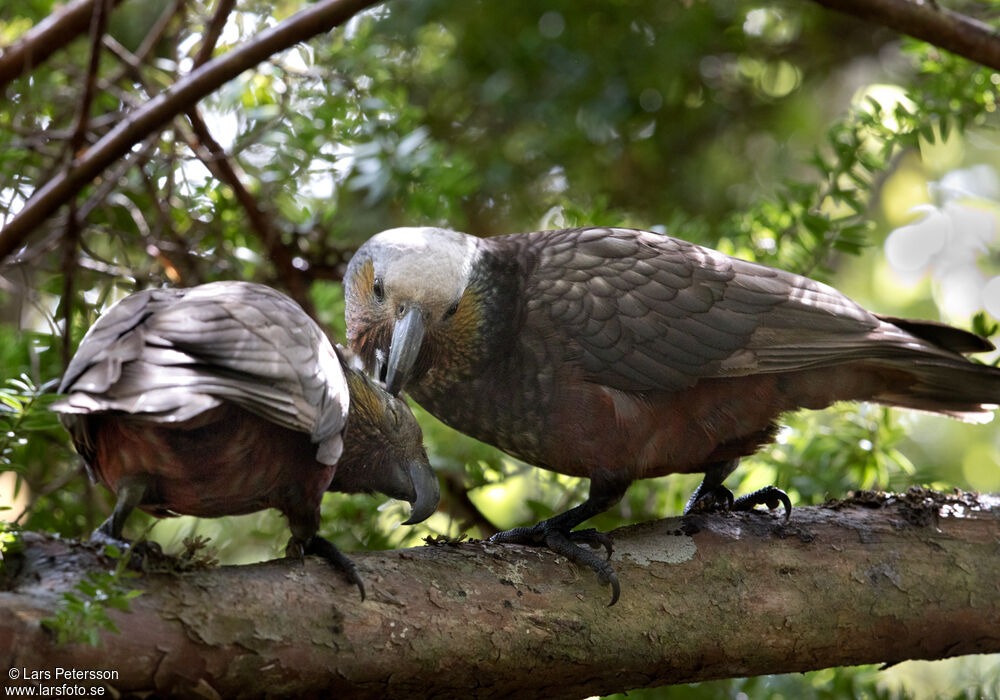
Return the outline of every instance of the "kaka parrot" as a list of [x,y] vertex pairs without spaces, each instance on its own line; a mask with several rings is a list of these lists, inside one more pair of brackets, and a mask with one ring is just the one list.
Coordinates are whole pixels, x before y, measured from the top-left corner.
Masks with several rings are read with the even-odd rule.
[[737,499],[722,484],[741,459],[775,438],[779,414],[801,408],[819,409],[839,400],[860,400],[933,412],[969,420],[988,417],[1000,398],[1000,369],[968,361],[962,354],[993,349],[987,339],[940,323],[894,318],[871,313],[828,285],[654,232],[614,228],[556,230],[482,238],[439,228],[399,228],[380,233],[363,244],[350,261],[345,278],[348,343],[394,394],[405,388],[417,402],[448,425],[540,468],[591,479],[586,502],[534,526],[496,534],[492,540],[544,546],[595,570],[617,601],[619,585],[610,565],[575,543],[610,546],[608,538],[592,530],[572,531],[574,527],[618,502],[632,481],[680,472],[706,474],[684,511],[720,508],[791,507],[786,495],[773,486]]
[[118,496],[112,515],[91,535],[94,540],[125,545],[121,533],[126,518],[137,507],[160,517],[176,514],[210,517],[248,513],[272,507],[286,515],[292,535],[286,552],[292,555],[315,554],[332,561],[364,593],[364,586],[352,562],[318,533],[322,495],[328,490],[350,493],[378,491],[413,504],[406,525],[422,521],[435,512],[439,486],[425,454],[420,427],[404,402],[390,395],[357,369],[351,369],[313,320],[289,297],[265,286],[243,282],[216,282],[185,289],[150,289],[134,293],[114,305],[87,331],[58,388],[66,397],[53,405],[92,475]]

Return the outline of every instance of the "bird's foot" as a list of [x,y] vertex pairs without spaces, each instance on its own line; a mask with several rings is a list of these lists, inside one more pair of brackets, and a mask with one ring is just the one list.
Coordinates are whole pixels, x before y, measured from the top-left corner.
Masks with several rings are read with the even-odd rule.
[[735,499],[732,492],[722,484],[703,493],[696,493],[684,510],[685,515],[696,513],[709,513],[723,511],[752,511],[756,505],[764,505],[772,510],[776,509],[779,505],[784,507],[786,521],[790,518],[791,506],[790,500],[786,493],[774,486],[768,486]]
[[785,512],[785,521],[789,520],[792,506],[788,495],[782,490],[772,485],[764,487],[754,492],[742,496],[734,500],[730,508],[735,511],[748,511],[759,505],[764,505],[771,511],[783,505]]
[[91,535],[89,539],[90,543],[96,545],[104,552],[108,546],[115,548],[120,555],[111,554],[116,558],[121,557],[128,557],[128,567],[139,570],[145,569],[148,562],[163,561],[170,559],[163,552],[161,547],[158,543],[148,540],[142,540],[135,542],[113,536],[99,527]]
[[363,581],[358,572],[355,564],[329,541],[318,535],[314,535],[305,541],[292,537],[286,547],[286,556],[290,558],[302,559],[305,555],[315,555],[325,559],[342,572],[346,579],[358,587],[362,601],[366,598],[366,593]]
[[580,547],[579,544],[585,544],[594,549],[604,548],[609,559],[613,549],[611,537],[594,529],[579,530],[566,532],[548,525],[546,520],[532,527],[521,527],[495,534],[488,540],[492,543],[503,544],[517,544],[540,547],[545,547],[579,565],[593,570],[597,575],[601,583],[612,587],[612,596],[609,608],[618,601],[620,593],[620,585],[616,574],[606,559],[601,559],[593,553]]
[[722,484],[712,489],[702,491],[701,488],[693,495],[683,510],[684,515],[699,513],[725,512],[731,509],[735,501],[733,493]]

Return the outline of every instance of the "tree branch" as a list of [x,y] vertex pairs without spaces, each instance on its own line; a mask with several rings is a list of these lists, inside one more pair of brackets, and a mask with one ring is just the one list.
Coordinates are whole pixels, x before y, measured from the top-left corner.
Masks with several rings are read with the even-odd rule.
[[230,15],[236,4],[236,0],[219,0],[215,11],[206,28],[199,50],[194,59],[194,66],[198,67],[206,63],[212,56]]
[[[95,0],[77,0],[58,8],[50,15],[29,30],[15,43],[4,49],[0,57],[0,90],[23,73],[44,62],[50,56],[87,30],[94,15]],[[111,9],[119,4],[122,0],[111,0]]]
[[309,281],[306,275],[295,266],[293,255],[281,240],[281,235],[274,225],[272,219],[258,204],[257,200],[244,185],[239,174],[222,147],[214,138],[197,108],[193,106],[186,111],[195,138],[189,144],[195,154],[217,179],[229,186],[245,214],[250,228],[257,236],[266,250],[286,291],[300,304],[310,317],[317,319],[316,309],[309,294]]
[[882,25],[901,33],[917,38],[988,67],[1000,70],[1000,39],[995,28],[977,20],[939,6],[936,2],[908,0],[812,0],[824,7],[854,16],[867,22]]
[[369,587],[366,601],[324,562],[310,558],[303,564],[284,560],[171,575],[145,575],[133,585],[144,590],[128,614],[111,613],[122,634],[103,634],[103,647],[55,646],[39,623],[97,558],[88,548],[55,538],[27,532],[19,571],[0,586],[0,666],[22,669],[106,669],[118,672],[117,690],[171,695],[292,697],[328,693],[333,697],[578,697],[647,686],[855,664],[1000,651],[1000,557],[1000,498],[939,494],[916,488],[904,495],[864,494],[850,501],[796,509],[789,524],[767,512],[674,518],[617,530],[614,563],[622,583],[621,602],[608,609],[608,592],[592,575],[544,551],[477,542],[352,555]]
[[278,52],[337,26],[365,8],[378,4],[382,0],[321,0],[242,45],[212,60],[196,69],[127,117],[77,160],[69,170],[58,174],[37,190],[24,206],[0,231],[0,261],[20,246],[32,231],[112,163],[126,154],[130,148],[226,82]]
[[[300,269],[295,266],[293,255],[283,243],[271,217],[262,210],[256,199],[244,185],[241,177],[220,144],[215,140],[195,104],[185,110],[196,140],[188,142],[192,150],[215,177],[229,186],[246,215],[248,223],[266,249],[284,286],[295,301],[300,304],[309,316],[316,319],[317,315],[309,293],[309,281]],[[235,0],[220,0],[195,60],[195,66],[202,65],[210,58],[227,19],[235,5]]]
[[[106,28],[108,15],[110,11],[110,0],[100,0],[94,6],[90,30],[91,51],[86,78],[74,129],[69,141],[69,152],[73,158],[81,151],[86,143],[90,120],[90,114],[95,93],[101,54],[101,44]],[[62,269],[63,273],[62,308],[64,326],[67,330],[62,339],[62,354],[63,368],[67,367],[71,358],[71,333],[74,304],[75,275],[78,265],[78,247],[80,236],[80,220],[78,216],[77,205],[75,198],[70,201],[63,243]]]
[[438,473],[439,479],[443,487],[440,507],[457,520],[460,529],[465,530],[476,527],[480,537],[487,538],[499,532],[498,528],[482,513],[469,496],[470,487],[463,472],[457,469],[440,469]]

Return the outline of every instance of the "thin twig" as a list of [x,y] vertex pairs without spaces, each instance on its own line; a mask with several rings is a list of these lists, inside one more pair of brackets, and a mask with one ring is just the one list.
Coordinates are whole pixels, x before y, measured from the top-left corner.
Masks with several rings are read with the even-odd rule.
[[235,5],[235,0],[220,0],[218,5],[204,33],[202,43],[194,60],[194,66],[199,67],[206,63],[211,58],[222,32]]
[[[128,208],[143,239],[143,247],[149,255],[156,258],[161,264],[168,277],[176,284],[191,284],[193,279],[200,279],[200,275],[190,262],[186,244],[177,245],[178,234],[173,228],[163,197],[156,190],[140,163],[138,169],[146,190],[155,207],[157,234],[154,239],[154,229],[136,208],[125,200],[119,203]],[[171,21],[183,12],[186,0],[175,0],[172,4],[162,12],[153,29],[134,54],[110,36],[105,37],[105,44],[124,66],[110,82],[117,83],[126,76],[141,86],[151,98],[161,91],[142,72],[143,65],[151,51],[162,39]],[[164,251],[160,234],[165,234],[172,239],[170,248],[183,259],[180,268]],[[173,64],[178,64],[175,34]],[[130,102],[135,109],[140,105]],[[168,178],[168,183],[172,186],[172,179]],[[169,190],[165,198],[169,202]]]
[[460,530],[464,531],[475,525],[479,530],[481,537],[487,538],[500,531],[478,508],[469,497],[469,489],[464,473],[453,469],[444,469],[438,473],[443,479],[445,492],[442,499],[445,509],[458,521]]
[[[96,89],[97,76],[99,69],[101,49],[101,39],[105,32],[110,0],[101,0],[94,5],[90,33],[91,51],[87,75],[80,101],[75,128],[70,140],[71,158],[66,169],[71,168],[78,153],[82,152],[86,143],[90,112]],[[74,292],[80,234],[80,221],[78,215],[76,198],[73,198],[70,203],[66,225],[62,263],[63,283],[62,306],[64,323],[62,338],[62,358],[64,366],[68,366],[71,355],[72,323]]]
[[172,19],[177,15],[182,12],[185,0],[175,0],[172,6],[165,8],[148,34],[136,50],[134,55],[139,62],[145,62],[147,58],[159,42],[167,30]]
[[[191,286],[202,283],[203,279],[201,272],[196,265],[186,243],[175,229],[168,207],[163,199],[148,174],[140,170],[144,188],[151,201],[155,203],[157,227],[156,238],[158,242],[148,244],[147,251],[156,256],[160,256],[164,259],[161,263],[167,271],[171,281],[182,286]],[[155,250],[150,250],[148,246],[153,246]]]
[[161,135],[159,131],[147,137],[138,151],[134,151],[114,167],[109,174],[102,178],[101,184],[95,191],[83,204],[80,208],[80,215],[84,219],[101,204],[118,185],[119,181],[132,166],[139,167],[152,157],[158,145]]
[[[309,295],[309,283],[302,271],[295,267],[292,255],[284,244],[270,217],[262,210],[257,200],[243,184],[243,179],[220,144],[215,140],[196,105],[192,105],[186,112],[197,141],[189,144],[194,152],[215,177],[229,186],[247,216],[248,222],[266,248],[287,290],[312,318],[316,318],[315,308]],[[220,0],[206,31],[204,41],[195,59],[196,67],[209,60],[229,16],[235,6],[235,0]]]
[[[194,136],[182,129],[176,131],[214,176],[229,186],[246,214],[249,223],[267,249],[270,257],[289,292],[306,311],[315,318],[315,310],[308,292],[309,283],[301,271],[294,266],[293,257],[285,246],[269,217],[261,208],[256,199],[243,184],[241,175],[230,161],[221,145],[215,140],[196,107],[192,106],[186,111]],[[206,30],[205,39],[195,59],[195,68],[210,59],[215,45],[235,4],[235,0],[221,0]],[[153,96],[157,95],[156,87],[146,81],[139,70],[142,61],[124,47],[114,42],[113,51],[131,71],[134,79],[141,83],[146,91]]]
[[123,156],[137,143],[225,83],[279,51],[331,29],[346,21],[362,10],[377,4],[381,0],[321,0],[286,20],[260,33],[253,39],[196,69],[137,110],[108,133],[67,171],[59,174],[39,188],[18,213],[0,231],[0,261],[21,246],[30,233],[112,163]]
[[[54,10],[50,15],[29,30],[14,44],[4,49],[0,55],[0,90],[17,77],[46,61],[51,55],[62,48],[89,28],[94,14],[95,0],[76,0]],[[109,0],[111,4],[108,11],[119,4],[122,0]]]
[[127,49],[111,36],[105,36],[106,46],[125,63],[124,67],[107,82],[116,84],[127,75],[135,77],[137,81],[141,81],[139,70],[141,66],[146,60],[149,54],[159,42],[169,26],[172,19],[182,11],[185,0],[175,0],[171,6],[165,8],[144,40],[134,53]]
[[64,321],[62,330],[61,357],[64,368],[68,366],[72,355],[72,322],[75,281],[78,264],[78,249],[80,237],[80,227],[77,209],[77,203],[75,199],[70,201],[68,214],[63,239],[63,253],[61,266],[63,278],[62,295],[62,316]]
[[192,106],[187,114],[198,143],[191,144],[194,151],[213,175],[229,186],[246,214],[249,224],[267,249],[268,254],[289,294],[302,306],[311,317],[316,318],[315,308],[309,295],[309,280],[302,270],[295,267],[294,258],[282,241],[270,218],[259,206],[256,199],[243,184],[239,175],[220,144],[214,139],[197,109]]

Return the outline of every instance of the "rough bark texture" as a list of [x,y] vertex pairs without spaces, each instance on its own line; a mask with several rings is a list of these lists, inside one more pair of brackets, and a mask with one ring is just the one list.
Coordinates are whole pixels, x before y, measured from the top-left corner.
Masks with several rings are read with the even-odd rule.
[[591,575],[546,552],[474,542],[353,555],[369,587],[368,601],[322,561],[281,561],[179,574],[144,575],[134,585],[145,590],[127,614],[112,613],[122,634],[103,634],[103,647],[56,646],[39,624],[84,571],[101,565],[91,550],[74,543],[28,532],[25,549],[0,589],[0,682],[8,682],[7,669],[112,669],[120,674],[112,686],[121,691],[156,690],[158,695],[213,697],[305,696],[356,697],[577,697],[669,683],[815,669],[831,666],[1000,651],[1000,498],[937,494],[916,489],[897,497],[866,494],[849,501],[795,510],[789,524],[769,513],[731,514],[670,519],[617,530],[614,562],[622,583],[621,602],[608,609],[608,591]]

